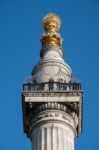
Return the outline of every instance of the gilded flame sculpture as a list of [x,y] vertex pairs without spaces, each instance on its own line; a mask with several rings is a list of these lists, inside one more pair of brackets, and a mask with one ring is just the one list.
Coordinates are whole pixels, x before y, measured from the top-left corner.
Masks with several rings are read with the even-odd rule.
[[42,47],[46,47],[46,45],[54,45],[52,46],[56,45],[61,47],[62,45],[62,39],[59,33],[58,34],[59,27],[60,29],[61,22],[59,18],[59,17],[54,14],[51,13],[46,16],[44,18],[42,22],[45,32],[42,37],[41,41],[42,43]]

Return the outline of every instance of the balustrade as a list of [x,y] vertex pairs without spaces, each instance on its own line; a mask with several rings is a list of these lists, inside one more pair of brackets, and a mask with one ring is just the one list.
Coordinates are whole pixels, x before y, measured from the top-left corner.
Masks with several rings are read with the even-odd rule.
[[45,82],[47,83],[33,84],[28,83],[30,84],[23,84],[23,91],[25,92],[29,92],[44,91],[70,91],[77,90],[81,90],[81,84],[79,83],[67,83],[53,82]]

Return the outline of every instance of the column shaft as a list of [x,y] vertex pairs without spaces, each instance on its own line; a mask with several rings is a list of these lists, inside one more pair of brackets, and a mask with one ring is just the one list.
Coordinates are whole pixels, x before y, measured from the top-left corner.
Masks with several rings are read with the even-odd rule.
[[74,150],[74,134],[71,129],[67,126],[59,124],[59,125],[55,123],[51,124],[53,123],[50,123],[42,125],[37,128],[35,128],[32,132],[32,141],[33,145],[32,150]]

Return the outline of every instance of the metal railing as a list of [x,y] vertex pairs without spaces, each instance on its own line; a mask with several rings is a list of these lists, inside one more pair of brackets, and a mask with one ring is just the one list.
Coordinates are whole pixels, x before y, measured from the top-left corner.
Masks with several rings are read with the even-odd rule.
[[60,91],[58,92],[63,91],[72,91],[79,90],[77,91],[81,90],[81,84],[79,83],[67,83],[53,82],[45,82],[47,83],[33,84],[28,83],[30,84],[23,84],[23,92],[35,92],[39,91],[37,92],[42,91],[46,91],[44,92],[50,91],[54,91],[52,92],[56,91]]

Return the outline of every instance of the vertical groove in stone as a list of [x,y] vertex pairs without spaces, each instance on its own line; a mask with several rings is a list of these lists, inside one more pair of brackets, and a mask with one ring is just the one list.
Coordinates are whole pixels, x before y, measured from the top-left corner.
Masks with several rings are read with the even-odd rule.
[[59,128],[57,128],[57,145],[58,149],[56,150],[59,150]]
[[60,139],[61,141],[60,136],[60,129],[58,127],[58,150],[61,150],[60,143]]
[[53,150],[53,127],[51,127],[51,146],[52,150]]
[[41,150],[41,128],[39,131],[39,150]]
[[49,128],[51,127],[47,128],[47,150],[52,150],[52,146],[51,137],[52,139],[51,134],[51,128]]
[[56,127],[56,145],[57,143],[56,147],[57,145],[57,150],[58,150],[58,127]]
[[47,128],[44,128],[44,150],[47,150]]
[[58,126],[57,128],[57,150],[59,150],[59,144],[58,133]]
[[53,129],[53,136],[52,134],[53,138],[53,150],[57,150],[57,146],[58,148],[57,143],[58,145],[57,140],[57,127],[53,127],[52,131]]
[[38,129],[37,132],[37,150],[40,150],[40,140],[41,142],[40,135],[40,129]]
[[58,146],[58,150],[63,150],[62,135],[62,129],[60,128],[58,128],[58,143],[59,141]]
[[67,143],[68,145],[67,140],[67,133],[65,129],[64,132],[64,150],[68,150],[68,146]]
[[41,150],[44,150],[44,142],[45,138],[44,135],[44,128],[42,128],[41,131]]
[[65,138],[64,134],[65,130],[63,128],[62,130],[62,140],[63,150],[65,150],[65,145],[64,144]]
[[61,150],[64,150],[64,144],[63,133],[63,129],[61,127],[61,136],[60,134],[61,138]]

